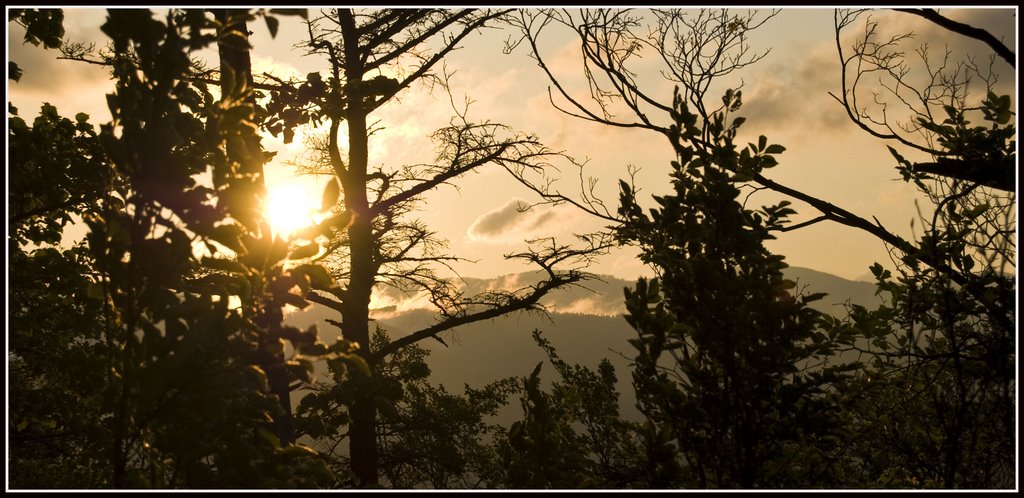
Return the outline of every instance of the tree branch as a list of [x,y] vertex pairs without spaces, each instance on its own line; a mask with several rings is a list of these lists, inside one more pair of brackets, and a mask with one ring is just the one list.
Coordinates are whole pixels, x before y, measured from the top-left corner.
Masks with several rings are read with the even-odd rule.
[[946,29],[958,34],[984,42],[998,55],[1012,67],[1015,68],[1015,62],[1016,58],[1015,53],[999,40],[986,30],[978,28],[952,20],[940,14],[935,9],[922,9],[896,8],[895,11],[907,13],[916,15],[926,19]]
[[401,348],[410,345],[427,338],[434,337],[441,333],[459,326],[475,322],[494,318],[517,311],[536,310],[544,308],[538,304],[539,300],[553,289],[579,281],[583,279],[583,275],[575,272],[571,272],[565,276],[548,280],[537,285],[529,295],[511,299],[508,303],[470,314],[451,317],[434,325],[395,340],[375,352],[374,357],[375,362],[386,356],[395,352]]

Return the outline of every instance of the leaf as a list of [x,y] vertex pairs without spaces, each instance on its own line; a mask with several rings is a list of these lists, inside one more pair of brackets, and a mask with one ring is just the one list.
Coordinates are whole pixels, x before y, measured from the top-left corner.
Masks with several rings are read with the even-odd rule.
[[767,140],[766,136],[762,135],[760,135],[758,141],[758,145],[757,150],[760,151],[764,151],[767,145]]
[[308,9],[292,9],[272,8],[269,12],[276,15],[293,16],[298,16],[304,19],[308,19]]
[[241,242],[241,238],[242,229],[238,225],[232,224],[227,224],[214,227],[210,232],[209,237],[215,241],[236,252],[242,252],[244,248]]
[[340,196],[340,185],[336,178],[331,178],[328,182],[323,193],[321,211],[327,211],[335,206]]
[[660,301],[660,281],[656,278],[650,281],[650,286],[648,292],[648,303],[654,304]]
[[256,365],[248,365],[245,371],[251,379],[256,381],[257,384],[262,392],[270,392],[269,383],[263,369]]
[[274,17],[270,16],[265,16],[264,19],[266,23],[272,38],[276,38],[277,33],[279,25],[279,20]]
[[283,301],[287,304],[291,305],[299,309],[299,310],[303,310],[309,306],[309,302],[302,297],[294,294],[286,293],[281,296]]
[[768,154],[780,154],[786,150],[784,146],[777,144],[773,144],[768,146],[765,152]]
[[351,354],[340,357],[339,359],[349,366],[353,367],[363,375],[369,377],[371,374],[369,366],[363,358],[357,354]]
[[327,269],[320,265],[307,264],[296,267],[293,271],[299,273],[309,276],[312,284],[317,288],[329,288],[334,287],[335,283]]
[[9,61],[8,65],[8,69],[9,79],[19,82],[23,74],[23,72],[15,62]]
[[319,243],[312,242],[308,244],[300,247],[294,251],[289,255],[289,259],[294,260],[309,258],[319,253],[320,249]]
[[309,373],[307,369],[302,363],[294,361],[289,361],[286,366],[290,374],[296,378],[306,383],[309,383],[311,379]]
[[272,447],[276,449],[281,448],[280,439],[268,430],[262,427],[257,428],[257,433],[260,439],[264,440],[266,442]]
[[293,458],[293,457],[316,456],[319,454],[313,449],[301,444],[294,444],[281,449],[279,452],[282,456]]
[[976,218],[987,211],[989,208],[988,202],[974,206],[965,213],[966,218],[972,219]]
[[288,244],[286,240],[276,235],[274,235],[266,257],[266,264],[271,265],[275,265],[287,256],[287,252]]

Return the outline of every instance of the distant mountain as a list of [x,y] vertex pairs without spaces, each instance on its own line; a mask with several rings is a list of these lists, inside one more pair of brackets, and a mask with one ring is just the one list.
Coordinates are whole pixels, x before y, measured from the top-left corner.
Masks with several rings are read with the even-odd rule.
[[[554,313],[615,316],[625,313],[623,288],[632,288],[635,282],[600,274],[597,279],[586,282],[579,286],[554,291],[541,301]],[[879,303],[873,283],[850,280],[826,273],[799,267],[789,267],[784,272],[785,277],[795,281],[805,293],[824,292],[829,295],[820,302],[812,304],[815,308],[828,313],[843,313],[842,304],[848,300],[853,303],[868,306]],[[545,276],[543,272],[537,271],[503,275],[489,279],[465,278],[459,283],[467,296],[491,290],[516,290],[538,282]],[[381,292],[377,300],[385,304],[376,313],[382,319],[387,320],[417,307],[425,307],[425,301],[419,302],[395,289],[386,289]]]
[[[506,317],[469,324],[441,336],[447,346],[431,339],[419,343],[431,352],[429,359],[432,383],[445,385],[451,392],[461,392],[465,384],[478,387],[497,379],[513,376],[527,376],[545,356],[532,340],[530,332],[539,328],[565,361],[595,368],[602,358],[608,358],[616,370],[623,414],[636,415],[629,366],[633,347],[626,341],[636,334],[623,317],[623,287],[632,286],[632,282],[604,275],[601,280],[586,283],[586,287],[556,291],[542,302],[554,311],[547,316],[537,313],[517,313]],[[872,284],[852,281],[810,269],[791,267],[785,273],[786,277],[795,281],[804,293],[825,292],[829,296],[812,304],[816,309],[839,316],[845,314],[841,304],[849,302],[870,307],[879,303]],[[378,323],[394,339],[436,323],[436,319],[431,310],[415,307],[415,300],[391,290],[377,297],[377,301],[389,303],[376,313]],[[465,292],[469,295],[486,290],[513,290],[538,281],[541,273],[521,273],[486,279],[465,278]],[[306,310],[289,314],[285,322],[303,328],[317,322],[323,341],[330,343],[338,336],[337,329],[325,322],[326,318],[338,319],[334,312],[318,305],[314,305]],[[501,419],[518,414],[519,407],[514,402]],[[554,371],[549,364],[541,369],[547,379]]]

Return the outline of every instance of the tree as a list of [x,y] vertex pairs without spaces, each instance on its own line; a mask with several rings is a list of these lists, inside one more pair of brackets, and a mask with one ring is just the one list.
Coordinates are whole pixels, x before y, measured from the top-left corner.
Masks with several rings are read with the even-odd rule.
[[[853,309],[855,323],[875,339],[863,348],[875,356],[871,369],[865,374],[859,434],[866,478],[885,486],[991,488],[1012,486],[1014,419],[1013,408],[1015,320],[1014,302],[1016,161],[1014,116],[1010,96],[995,94],[999,62],[1015,67],[1014,53],[988,32],[954,21],[930,9],[898,9],[919,16],[954,34],[984,41],[992,50],[987,66],[947,49],[937,62],[925,45],[913,50],[921,58],[917,65],[902,55],[913,36],[907,32],[880,39],[878,21],[863,11],[836,12],[836,43],[842,67],[842,94],[836,97],[852,120],[873,137],[897,144],[904,152],[889,148],[905,181],[911,182],[933,203],[920,216],[922,232],[917,245],[942,264],[925,266],[914,253],[895,259],[897,277],[877,264],[873,269],[880,291],[892,298],[878,310]],[[879,77],[874,105],[859,104],[869,74]],[[840,35],[863,20],[864,29],[847,50]],[[903,156],[913,153],[928,159],[913,162]],[[970,126],[980,118],[985,126]]]
[[[314,242],[325,235],[327,251],[317,257],[329,262],[338,288],[313,288],[305,298],[338,311],[342,318],[337,323],[345,339],[361,346],[357,352],[374,372],[383,359],[423,339],[433,338],[460,325],[516,311],[541,309],[538,300],[551,290],[580,281],[586,276],[580,269],[592,252],[603,247],[601,241],[579,249],[556,244],[514,255],[539,265],[548,277],[537,285],[517,291],[464,297],[452,282],[437,275],[437,268],[456,258],[443,254],[431,231],[417,220],[410,220],[411,207],[427,192],[481,167],[538,169],[555,153],[544,148],[534,137],[517,134],[498,124],[468,122],[463,115],[433,135],[437,156],[434,162],[371,171],[368,163],[369,115],[418,81],[444,82],[434,71],[439,62],[473,32],[499,20],[508,10],[385,9],[370,11],[334,9],[308,21],[309,50],[326,58],[328,77],[312,72],[304,82],[285,82],[270,93],[265,128],[290,140],[294,127],[302,123],[326,121],[329,128],[323,150],[330,180],[324,195],[324,209],[337,208],[335,218],[348,222],[341,231],[318,225],[300,236]],[[369,302],[376,285],[391,285],[410,292],[425,292],[438,310],[439,323],[374,348],[370,333]],[[358,486],[377,486],[379,469],[375,438],[378,426],[374,378],[368,378],[359,386],[351,402],[349,439],[352,470]],[[340,134],[343,122],[347,128],[347,155],[342,154]],[[392,69],[398,78],[384,75]]]
[[[929,9],[909,10],[957,34],[988,40],[989,45],[995,44],[987,65],[978,62],[976,57],[947,50],[938,58],[929,52],[927,44],[914,49],[921,62],[915,63],[904,55],[905,47],[913,38],[913,33],[902,33],[880,40],[878,22],[864,10],[837,11],[835,23],[837,52],[841,63],[841,95],[833,95],[853,122],[870,135],[897,145],[902,153],[890,147],[904,181],[911,181],[937,206],[955,204],[967,213],[976,208],[984,219],[967,236],[980,264],[1006,273],[1007,265],[1013,265],[1015,246],[1011,228],[1015,223],[1015,185],[1013,179],[1016,166],[1014,114],[1009,96],[995,93],[1000,74],[999,59],[1013,68],[1012,52],[986,32],[948,19]],[[875,104],[865,106],[863,95],[869,80],[866,75],[877,75]],[[854,38],[847,53],[842,38],[846,30],[863,23],[863,34]],[[903,158],[912,154],[928,156],[928,161],[913,161]],[[969,126],[980,118],[987,126]]]
[[[608,126],[649,130],[670,139],[672,106],[658,98],[639,76],[635,66],[644,50],[650,50],[659,60],[659,73],[679,86],[680,95],[702,123],[710,123],[715,112],[725,111],[727,98],[720,104],[708,95],[716,83],[722,77],[760,60],[767,52],[753,51],[747,35],[772,18],[778,11],[737,14],[726,10],[689,12],[677,9],[651,9],[644,17],[627,10],[587,9],[576,11],[547,9],[538,11],[520,11],[515,19],[523,37],[509,46],[509,51],[524,43],[552,84],[551,104],[569,115]],[[756,172],[751,177],[751,188],[770,190],[805,203],[820,215],[803,223],[778,228],[782,231],[792,231],[827,220],[866,232],[903,254],[907,254],[949,276],[955,284],[962,286],[976,299],[982,300],[985,285],[969,274],[950,266],[927,247],[905,239],[880,224],[827,201]],[[590,101],[578,99],[561,83],[565,76],[556,73],[545,60],[540,49],[543,33],[560,27],[568,30],[580,38],[583,74],[590,90]],[[551,202],[581,203],[541,183],[535,190]],[[1007,152],[1005,130],[992,136],[1000,144],[992,160],[1014,162]],[[1005,301],[987,302],[993,317],[1006,316]],[[587,211],[615,223],[615,216],[589,203]],[[1001,98],[995,97],[997,109],[1008,109]],[[742,101],[741,86],[732,89],[736,99]]]
[[[9,22],[15,22],[25,29],[24,41],[37,46],[41,44],[48,49],[60,48],[64,36],[63,19],[63,11],[59,9],[8,9]],[[16,82],[20,81],[23,72],[15,61],[8,61],[8,76]]]
[[[112,10],[102,30],[113,40],[109,59],[117,85],[107,99],[114,120],[96,131],[83,113],[72,123],[47,105],[31,129],[19,117],[11,116],[11,165],[30,174],[10,193],[29,208],[8,218],[18,255],[13,291],[21,301],[10,353],[24,385],[11,420],[15,431],[17,469],[30,469],[33,448],[47,448],[42,458],[58,454],[74,470],[68,487],[266,487],[322,485],[329,476],[320,455],[303,445],[284,445],[266,426],[281,414],[278,399],[272,395],[259,359],[282,349],[284,338],[300,353],[348,359],[346,342],[330,348],[316,342],[316,330],[304,332],[281,325],[281,307],[299,297],[288,291],[330,278],[313,264],[283,266],[288,251],[282,240],[272,238],[258,211],[257,175],[238,167],[247,158],[236,145],[254,136],[246,82],[234,80],[216,101],[203,83],[191,84],[189,52],[217,39],[202,11],[171,11],[162,23],[145,10]],[[70,251],[25,248],[25,241],[54,244],[73,209],[80,209],[89,230],[85,242]],[[36,473],[15,476],[24,486],[50,486],[49,476]],[[311,368],[308,357],[297,355],[288,373],[301,379]],[[57,271],[63,282],[55,287],[37,279],[40,271]],[[213,186],[196,183],[195,175],[210,174]],[[54,397],[51,403],[29,404],[40,395]],[[54,311],[68,314],[47,319]]]
[[[908,485],[964,485],[1001,482],[1006,454],[1000,449],[986,472],[965,463],[980,447],[996,448],[1012,439],[1005,395],[1014,381],[1005,366],[1013,361],[1012,343],[1015,333],[1013,270],[1015,263],[1015,130],[1010,96],[996,94],[994,65],[1001,60],[1014,66],[1012,52],[988,33],[926,9],[904,9],[958,34],[984,41],[994,52],[987,67],[970,59],[955,61],[947,54],[934,65],[922,49],[924,84],[915,86],[900,43],[910,39],[909,33],[879,40],[873,20],[847,53],[839,32],[853,25],[862,12],[839,11],[836,15],[837,46],[842,68],[842,91],[836,97],[849,117],[873,136],[894,144],[890,149],[905,180],[914,182],[933,203],[923,211],[924,233],[911,241],[860,215],[767,177],[759,170],[737,170],[738,162],[715,162],[757,189],[768,189],[806,203],[821,214],[805,223],[772,228],[782,233],[829,220],[869,233],[891,248],[902,277],[898,285],[883,277],[880,292],[893,294],[892,301],[869,320],[858,310],[852,317],[861,334],[880,342],[871,348],[861,338],[854,349],[870,349],[883,367],[866,370],[861,378],[886,393],[880,398],[866,398],[856,415],[874,421],[866,433],[889,427],[869,405],[895,399],[906,400],[907,389],[930,396],[928,406],[904,405],[901,414],[935,413],[907,424],[920,424],[919,431],[895,431],[887,444],[894,454],[919,462]],[[693,145],[710,148],[717,112],[725,112],[742,97],[735,87],[719,104],[706,99],[717,78],[757,61],[764,53],[752,52],[745,35],[775,14],[656,10],[646,16],[611,10],[547,11],[521,14],[516,18],[526,44],[553,85],[552,104],[569,114],[604,125],[652,130],[672,140],[674,130],[666,121],[675,109],[658,99],[633,68],[645,48],[660,59],[661,73],[680,85],[681,100],[688,104],[700,133]],[[561,26],[578,35],[591,100],[576,99],[538,50],[542,33]],[[881,485],[904,469],[883,466],[866,480]],[[899,384],[878,388],[878,374],[901,372]],[[537,188],[550,202],[573,202],[557,190]],[[869,437],[861,448],[866,462],[880,442]],[[972,373],[982,359],[994,377],[977,378]],[[880,105],[870,109],[857,94],[876,93]],[[607,212],[590,208],[590,212],[615,222]],[[881,75],[880,85],[871,86],[870,75]],[[909,445],[900,436],[913,437],[926,436]],[[986,126],[971,125],[982,119]]]
[[[464,394],[449,393],[444,387],[429,384],[428,351],[414,343],[374,364],[375,400],[378,415],[375,439],[378,446],[382,484],[396,488],[476,488],[493,481],[499,467],[498,456],[489,443],[498,427],[486,422],[486,418],[495,416],[515,387],[511,379],[498,380],[476,389],[466,385]],[[346,405],[351,405],[353,395],[365,379],[346,378],[343,373],[332,369],[331,373],[338,381],[315,385],[312,392],[303,398],[298,410],[301,433],[314,439],[332,455],[347,437]],[[377,327],[372,343],[377,350],[391,342],[385,331]],[[341,457],[338,473],[350,474],[348,458]]]
[[54,487],[99,487],[103,481],[90,470],[89,462],[103,459],[102,446],[90,436],[99,426],[103,411],[96,401],[100,397],[111,352],[97,344],[102,338],[100,301],[89,298],[90,276],[95,273],[95,263],[87,249],[80,246],[64,250],[54,247],[61,239],[62,228],[71,221],[71,213],[95,210],[111,176],[95,134],[83,114],[77,123],[59,116],[55,108],[46,104],[30,127],[12,108],[9,115],[9,163],[11,178],[8,200],[11,209],[8,214],[9,294],[9,392],[10,482],[12,487],[36,487],[57,475],[63,478],[52,481]]
[[637,338],[630,341],[637,350],[633,380],[642,413],[673,436],[685,471],[676,485],[707,487],[814,487],[841,484],[841,473],[835,468],[841,454],[839,400],[848,372],[857,366],[833,358],[841,345],[853,343],[852,329],[806,306],[823,294],[802,295],[794,290],[796,283],[782,278],[783,256],[770,254],[763,245],[793,212],[786,201],[754,211],[742,205],[738,186],[765,168],[773,167],[784,147],[768,143],[765,137],[738,152],[733,141],[742,118],[727,119],[741,106],[730,90],[725,97],[727,111],[715,114],[711,122],[697,127],[698,118],[677,93],[672,130],[677,157],[672,166],[673,194],[655,197],[657,207],[645,214],[628,184],[622,182],[620,213],[624,220],[617,233],[623,242],[639,244],[643,260],[656,270],[656,280],[641,279],[634,290],[626,290],[627,319],[637,332]]
[[[937,118],[946,117],[956,120],[956,115],[935,112],[947,106],[962,112],[981,110],[967,98],[977,94],[976,83],[980,79],[986,95],[991,93],[999,77],[994,69],[997,59],[1015,69],[1015,57],[1012,51],[988,32],[950,19],[931,9],[893,9],[919,16],[955,34],[984,41],[993,50],[987,66],[978,63],[974,57],[956,58],[948,48],[938,62],[924,45],[915,50],[922,60],[925,73],[923,83],[914,78],[916,70],[900,50],[902,44],[913,38],[913,33],[900,33],[885,39],[879,39],[879,24],[868,14],[863,35],[857,38],[848,53],[844,48],[840,35],[867,14],[867,10],[839,10],[836,14],[836,43],[842,71],[842,88],[840,94],[832,96],[840,102],[850,119],[866,132],[879,139],[898,143],[911,150],[929,155],[933,160],[908,165],[908,173],[961,179],[1005,191],[1014,192],[1015,155],[1005,149],[1005,139],[1001,133],[991,133],[987,130],[962,129],[963,122],[941,123]],[[997,124],[1006,125],[1012,114],[1008,95],[1002,98],[993,94],[986,97],[995,100],[991,108],[998,118]],[[863,94],[870,90],[877,94],[872,105],[865,105]],[[961,124],[961,130],[940,126],[943,124]],[[870,74],[879,74],[877,81],[863,77]],[[910,119],[902,119],[900,114],[907,114]]]
[[570,365],[559,357],[554,347],[535,330],[532,337],[544,351],[558,375],[549,392],[542,390],[540,374],[543,363],[538,364],[529,377],[522,378],[523,394],[520,400],[523,411],[523,419],[512,424],[505,435],[496,442],[502,461],[502,479],[497,483],[510,488],[618,488],[649,487],[653,484],[645,473],[644,451],[648,449],[640,425],[623,419],[619,412],[619,393],[614,389],[617,379],[614,369],[606,359],[600,362],[596,371],[582,365]]
[[[296,258],[313,257],[335,265],[331,276],[303,268],[303,297],[287,297],[289,303],[301,307],[311,301],[331,307],[341,314],[340,328],[347,342],[359,346],[358,355],[371,366],[386,356],[425,338],[432,338],[459,325],[513,311],[542,309],[537,301],[550,290],[585,279],[582,269],[591,254],[604,248],[608,241],[586,239],[582,249],[551,243],[513,256],[539,264],[550,277],[537,285],[514,292],[497,292],[479,296],[462,296],[452,282],[438,276],[434,268],[456,258],[440,253],[442,246],[423,224],[406,216],[422,194],[488,163],[510,170],[541,168],[546,158],[556,156],[533,137],[519,134],[494,123],[470,123],[462,116],[434,135],[439,154],[434,163],[370,172],[367,165],[368,115],[417,81],[443,82],[446,77],[434,75],[434,67],[468,35],[498,19],[508,11],[385,10],[363,12],[343,9],[328,11],[308,22],[310,52],[325,56],[330,76],[311,73],[305,81],[284,81],[269,74],[253,80],[252,88],[266,92],[258,100],[255,123],[290,143],[297,125],[329,123],[324,151],[331,180],[324,194],[324,211],[334,209],[333,216],[290,241]],[[440,311],[440,323],[388,343],[378,351],[371,351],[368,310],[372,288],[379,284],[394,285],[406,290],[427,292]],[[183,75],[193,85],[221,82],[222,88],[247,85],[237,69],[246,65],[230,51],[247,48],[243,23],[262,16],[273,34],[277,25],[274,14],[295,14],[291,9],[260,9],[254,13],[218,11],[217,38],[196,31],[193,39],[208,43],[217,41],[224,55],[221,74],[193,61]],[[375,409],[372,401],[373,382],[368,379],[365,390],[352,401],[351,461],[359,485],[375,486],[378,472],[374,445]],[[116,57],[108,50],[95,56],[91,47],[73,43],[64,48],[65,57],[100,64],[114,65]],[[251,196],[250,189],[260,190],[257,168],[244,167],[250,182],[230,189],[225,198]],[[255,158],[241,142],[229,141],[228,148],[245,162]],[[343,159],[339,136],[343,122],[348,127],[348,152]],[[195,25],[211,22],[197,11],[185,11]],[[396,68],[399,80],[382,75],[382,70]],[[436,40],[441,47],[433,53],[424,48]],[[235,209],[253,208],[252,204],[238,202]]]

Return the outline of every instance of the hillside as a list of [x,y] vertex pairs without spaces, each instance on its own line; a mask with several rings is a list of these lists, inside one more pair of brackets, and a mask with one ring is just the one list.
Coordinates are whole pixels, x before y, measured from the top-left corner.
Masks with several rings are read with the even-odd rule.
[[[506,317],[469,324],[442,336],[448,347],[437,341],[427,340],[419,343],[431,352],[432,383],[445,385],[450,391],[460,392],[465,384],[477,387],[496,379],[512,376],[527,376],[544,357],[543,352],[533,342],[530,332],[539,328],[566,362],[595,367],[602,358],[608,358],[616,369],[624,414],[634,410],[629,365],[632,349],[627,341],[635,333],[622,317],[623,288],[633,283],[605,275],[601,281],[588,282],[586,289],[576,288],[556,292],[542,302],[554,311],[547,316],[537,313],[517,313]],[[852,281],[810,269],[790,267],[786,272],[787,277],[797,282],[804,293],[825,292],[828,296],[812,305],[817,309],[842,316],[844,301],[871,307],[879,302],[871,283]],[[430,310],[414,307],[401,312],[409,300],[396,291],[381,297],[381,301],[393,303],[377,312],[378,324],[393,337],[399,337],[434,323],[436,319]],[[303,328],[317,322],[324,341],[333,342],[338,330],[325,322],[326,318],[336,318],[329,309],[314,305],[306,310],[288,315],[286,322]],[[490,289],[514,289],[535,281],[540,274],[525,273],[501,276],[491,279],[465,279],[467,294]],[[549,364],[541,372],[552,374]]]

